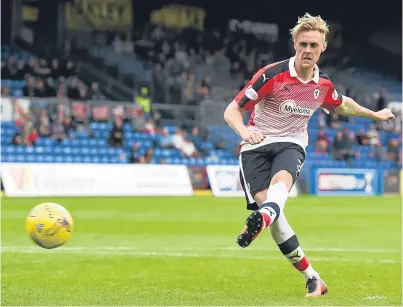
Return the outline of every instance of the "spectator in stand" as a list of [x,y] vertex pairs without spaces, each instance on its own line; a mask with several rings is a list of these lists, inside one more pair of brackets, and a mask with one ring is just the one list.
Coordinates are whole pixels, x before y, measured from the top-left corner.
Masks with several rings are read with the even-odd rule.
[[160,129],[161,127],[161,116],[160,112],[156,111],[153,111],[152,114],[152,118],[156,129]]
[[51,68],[52,72],[51,73],[51,77],[55,80],[57,80],[61,75],[61,68],[60,68],[58,59],[53,59],[51,63]]
[[11,142],[10,145],[20,146],[24,145],[24,141],[22,136],[20,132],[16,133],[13,137]]
[[182,154],[189,158],[199,158],[200,156],[200,154],[196,149],[192,141],[192,137],[190,135],[184,137],[184,140],[181,145],[180,150]]
[[210,95],[211,91],[211,78],[209,75],[202,80],[199,92],[202,97],[202,99],[205,99]]
[[59,142],[61,142],[65,139],[67,135],[64,124],[63,118],[60,116],[59,116],[52,126],[52,133],[51,137]]
[[101,92],[99,88],[99,86],[97,82],[93,82],[91,85],[91,87],[87,93],[87,99],[90,100],[97,100],[97,101],[105,99],[104,95]]
[[177,128],[175,133],[172,137],[172,141],[175,148],[179,150],[181,149],[183,142],[184,144],[184,139],[185,131],[179,128]]
[[46,88],[43,80],[41,79],[37,79],[36,82],[36,89],[34,91],[34,96],[37,97],[48,97],[46,92]]
[[124,54],[133,56],[134,54],[134,45],[132,40],[131,39],[131,32],[127,33],[125,39],[122,43],[122,51]]
[[18,60],[20,61],[17,61],[16,71],[15,72],[14,77],[13,79],[17,80],[21,80],[25,78],[25,74],[26,74],[24,70],[25,64],[23,60]]
[[29,76],[26,84],[23,88],[23,95],[26,97],[31,97],[35,96],[35,92],[36,88],[35,83],[35,79],[33,76]]
[[339,116],[336,112],[331,112],[329,117],[328,115],[329,123],[328,121],[328,126],[333,129],[339,129],[340,127],[340,121]]
[[116,118],[110,133],[109,140],[109,142],[108,142],[111,147],[121,147],[123,146],[124,134],[123,127],[123,123],[121,118]]
[[369,145],[369,139],[367,135],[363,129],[360,129],[356,136],[356,140],[358,144],[358,145],[365,146]]
[[368,156],[372,158],[375,158],[377,162],[381,161],[384,161],[386,157],[385,148],[383,147],[381,142],[379,141],[372,149],[369,153]]
[[143,110],[141,108],[136,115],[132,117],[132,126],[134,131],[140,132],[144,132],[146,128],[147,123],[146,116]]
[[379,92],[378,94],[379,96],[377,100],[377,110],[381,110],[387,107],[386,96],[387,96],[386,89],[384,89],[382,88]]
[[175,148],[173,142],[173,136],[171,135],[169,135],[169,133],[168,129],[164,128],[162,130],[161,136],[159,140],[159,145],[161,148],[165,148],[167,149],[171,148]]
[[387,150],[387,156],[388,160],[398,164],[400,159],[399,157],[400,153],[399,153],[401,149],[400,150],[399,141],[396,139],[390,139],[388,143]]
[[113,42],[112,43],[113,48],[115,52],[119,54],[123,53],[123,43],[121,39],[120,35],[116,35],[114,38]]
[[398,111],[396,115],[396,117],[394,121],[393,120],[394,124],[393,132],[402,134],[401,133],[402,131],[402,112],[400,111]]
[[6,62],[2,60],[1,63],[1,78],[4,79],[8,80],[11,79],[11,73],[9,68]]
[[35,144],[37,140],[38,140],[39,136],[38,132],[36,128],[30,128],[29,131],[28,135],[27,135],[25,144],[28,146],[36,145]]
[[318,124],[319,128],[323,129],[327,128],[327,123],[326,114],[323,112],[319,112],[318,117]]
[[57,90],[57,96],[55,97],[60,98],[66,98],[67,96],[67,87],[65,82],[63,81],[62,81],[59,86]]
[[140,145],[138,144],[140,143],[134,143],[132,146],[130,153],[129,162],[132,163],[140,163],[141,156],[139,152]]
[[191,139],[196,148],[196,149],[198,152],[202,152],[203,151],[202,146],[202,139],[200,135],[200,131],[199,128],[195,127],[193,127],[191,134]]
[[64,123],[63,123],[66,134],[71,135],[72,135],[72,133],[76,131],[77,125],[77,124],[73,119],[71,116],[67,116],[64,120]]
[[88,97],[87,95],[87,91],[86,88],[82,87],[80,87],[79,92],[79,98],[78,100],[82,101],[86,101]]
[[355,139],[355,137],[353,133],[348,133],[348,132],[345,128],[344,132],[343,130],[339,130],[334,140],[333,145],[333,151],[334,159],[337,160],[343,160],[347,161],[351,166],[352,163],[352,159],[356,158],[360,155],[357,152],[353,151],[353,147]]
[[5,86],[2,85],[1,88],[1,96],[4,97],[8,97],[9,95],[9,88]]
[[54,79],[53,79],[49,77],[46,81],[46,87],[45,94],[46,92],[46,97],[56,97],[57,95],[55,83]]
[[380,141],[379,137],[379,133],[376,129],[376,128],[375,124],[372,124],[367,134],[369,141],[369,145],[374,146]]
[[146,126],[145,124],[145,132],[150,135],[155,135],[156,131],[154,124],[152,119],[150,119],[147,122]]
[[62,76],[65,76],[63,77],[68,78],[76,75],[76,70],[75,65],[72,61],[68,61],[65,66],[63,70],[62,71]]
[[152,159],[154,155],[154,149],[151,147],[150,147],[145,154],[145,155],[140,157],[140,163],[145,164],[149,164]]
[[316,140],[316,153],[325,154],[326,154],[330,151],[328,150],[329,140],[328,135],[327,135],[325,130],[320,130],[318,133]]
[[40,116],[39,123],[39,135],[42,137],[47,137],[51,135],[51,132],[50,123],[45,120],[45,118],[41,117]]
[[67,93],[67,97],[73,100],[79,100],[80,98],[80,89],[78,83],[78,79],[75,77],[71,79],[71,83],[69,87],[68,88]]

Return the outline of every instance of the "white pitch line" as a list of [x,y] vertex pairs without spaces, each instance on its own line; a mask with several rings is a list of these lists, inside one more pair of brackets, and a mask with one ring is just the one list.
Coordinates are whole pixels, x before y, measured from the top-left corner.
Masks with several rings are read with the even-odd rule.
[[[366,249],[346,248],[315,248],[303,247],[303,250],[307,251],[328,252],[338,252],[342,253],[346,252],[355,253],[385,253],[400,254],[403,252],[400,250],[378,249],[369,249],[371,248]],[[277,250],[279,249],[267,248],[252,248],[254,249],[250,249],[250,251],[268,251]],[[217,248],[217,250],[236,250],[241,249],[238,247],[229,247],[225,248]]]
[[[239,247],[227,246],[229,247],[212,247],[208,248],[186,247],[174,247],[172,248],[168,247],[159,249],[158,251],[202,251],[243,251],[248,253],[259,252],[265,252],[278,251],[278,248],[274,248],[270,247],[266,248],[257,248],[255,247],[247,249],[243,249]],[[375,253],[398,254],[402,254],[402,251],[398,250],[388,249],[375,249],[370,248],[366,249],[346,248],[312,248],[306,247],[302,249],[305,251],[320,252],[343,253]],[[65,246],[60,249],[67,250],[82,250],[86,249],[97,250],[110,250],[114,251],[118,250],[123,251],[148,251],[148,250],[140,248],[133,246],[95,246],[83,247]],[[5,246],[0,247],[0,251],[3,250],[18,248],[24,249],[25,248],[37,248],[34,246],[9,246],[5,245]]]
[[372,300],[383,299],[387,299],[387,297],[383,295],[376,295],[372,296],[369,296],[365,298]]
[[[152,256],[159,257],[177,257],[200,258],[204,257],[252,259],[285,259],[279,254],[278,256],[266,255],[248,255],[248,253],[233,253],[229,254],[217,253],[201,253],[198,251],[192,252],[190,249],[188,252],[176,251],[152,251],[140,250],[128,247],[123,249],[122,248],[109,246],[105,247],[86,248],[84,247],[64,247],[52,250],[45,250],[35,246],[31,247],[7,247],[2,247],[2,252],[21,253],[66,253],[81,254],[95,256],[120,256],[143,257],[148,257]],[[402,261],[389,259],[382,259],[378,260],[372,259],[335,258],[317,257],[309,257],[309,259],[313,261],[334,262],[374,263],[381,264],[400,264]]]

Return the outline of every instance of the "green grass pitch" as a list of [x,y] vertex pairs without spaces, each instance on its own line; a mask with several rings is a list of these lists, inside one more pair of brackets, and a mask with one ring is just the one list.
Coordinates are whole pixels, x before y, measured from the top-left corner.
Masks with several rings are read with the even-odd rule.
[[[347,197],[301,197],[289,200],[285,210],[287,218],[296,232],[308,258],[328,284],[329,294],[319,298],[305,298],[304,279],[281,254],[266,230],[248,249],[240,249],[235,242],[248,214],[242,198],[216,198],[207,197],[192,197],[84,198],[36,198],[2,199],[2,263],[1,304],[19,306],[114,305],[137,306],[141,305],[244,306],[284,305],[289,306],[402,305],[402,210],[400,197],[351,198]],[[25,232],[25,219],[32,206],[44,201],[58,202],[70,210],[75,222],[75,230],[71,240],[66,246],[53,250],[44,250],[32,244]]]

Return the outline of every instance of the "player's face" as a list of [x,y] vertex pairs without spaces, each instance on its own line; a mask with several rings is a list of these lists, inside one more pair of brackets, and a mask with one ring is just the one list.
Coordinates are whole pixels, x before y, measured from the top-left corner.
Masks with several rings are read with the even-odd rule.
[[294,43],[294,47],[296,51],[296,62],[303,68],[312,68],[318,61],[322,52],[324,52],[326,48],[325,35],[317,31],[303,31],[298,34],[295,39]]

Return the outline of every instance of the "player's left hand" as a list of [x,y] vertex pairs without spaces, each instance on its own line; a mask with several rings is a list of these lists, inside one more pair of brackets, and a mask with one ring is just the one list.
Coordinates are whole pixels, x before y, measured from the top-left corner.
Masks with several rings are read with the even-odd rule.
[[390,109],[386,108],[383,108],[385,109],[375,112],[375,120],[380,121],[387,121],[395,119],[395,116]]

